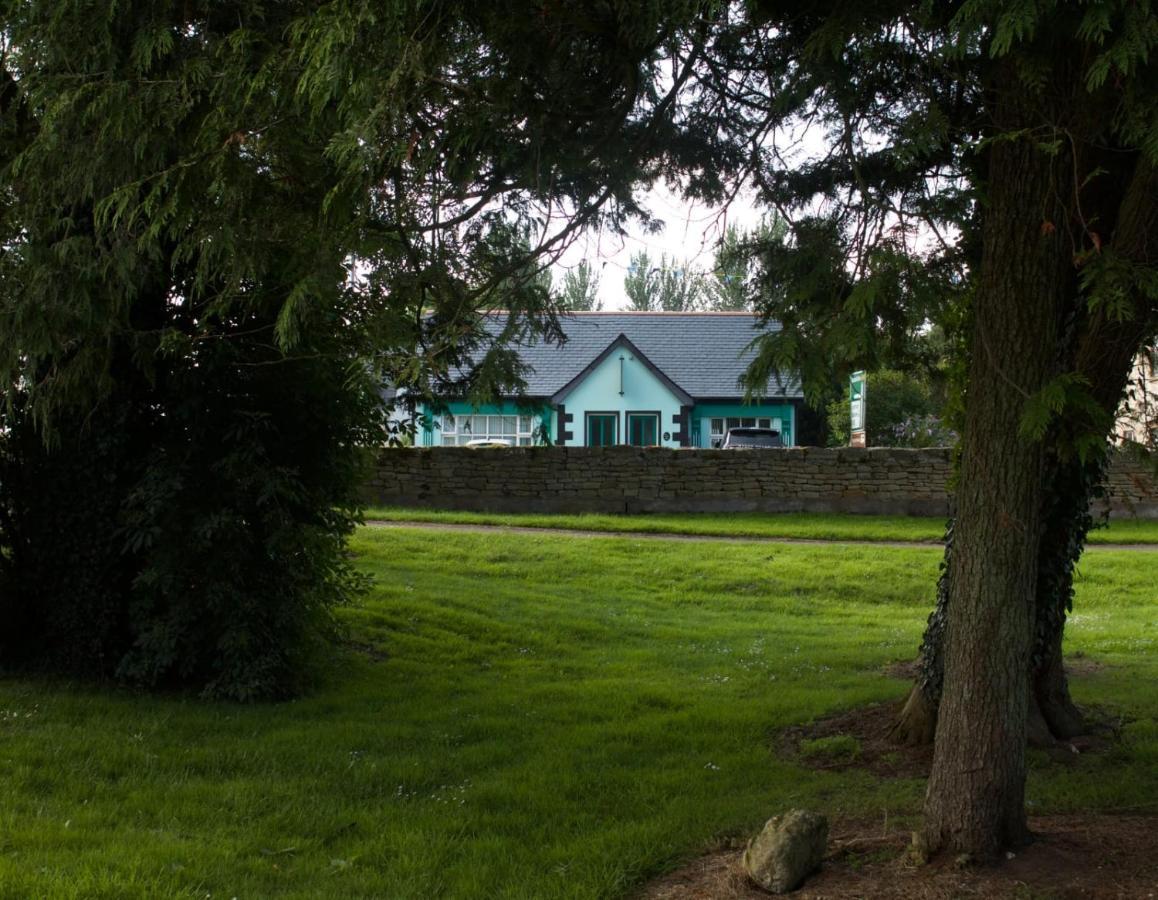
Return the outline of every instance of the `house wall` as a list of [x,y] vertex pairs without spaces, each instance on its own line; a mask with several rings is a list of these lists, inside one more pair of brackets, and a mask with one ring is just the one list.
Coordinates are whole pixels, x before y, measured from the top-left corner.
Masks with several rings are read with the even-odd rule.
[[788,402],[779,403],[741,404],[697,404],[692,411],[693,427],[692,438],[694,447],[711,448],[710,435],[710,424],[712,418],[772,418],[781,420],[782,439],[786,447],[794,446],[796,433],[795,422],[795,404]]
[[675,436],[679,428],[680,400],[639,360],[626,348],[620,348],[609,355],[562,400],[566,413],[573,417],[567,427],[571,434],[565,445],[573,448],[586,445],[586,413],[616,413],[618,417],[618,443],[625,444],[627,440],[627,425],[625,416],[626,412],[659,412],[659,436],[662,446],[673,448],[680,446]]
[[1141,352],[1135,359],[1130,376],[1129,386],[1120,404],[1114,431],[1117,442],[1129,441],[1138,443],[1153,450],[1158,448],[1158,352],[1152,349]]
[[[854,449],[797,448],[761,451],[733,451],[621,447],[595,448],[557,446],[485,450],[451,447],[383,450],[366,489],[366,502],[389,506],[521,512],[649,512],[792,511],[946,515],[949,509],[950,450],[942,449],[915,450],[886,448]],[[1123,453],[1115,458],[1108,478],[1111,514],[1158,519],[1158,493],[1152,471]]]
[[[489,404],[474,404],[463,401],[446,402],[446,411],[455,415],[530,415],[537,418],[548,444],[552,441],[556,432],[556,414],[554,409],[546,404],[520,405],[512,401]],[[418,443],[425,447],[441,446],[441,433],[437,425],[437,415],[427,407],[422,406],[419,411],[422,425],[418,438]]]

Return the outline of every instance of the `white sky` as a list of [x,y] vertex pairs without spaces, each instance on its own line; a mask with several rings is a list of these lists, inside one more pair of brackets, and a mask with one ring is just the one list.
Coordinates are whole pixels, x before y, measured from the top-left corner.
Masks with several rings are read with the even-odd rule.
[[728,225],[735,225],[744,230],[754,229],[759,223],[761,216],[748,197],[739,196],[726,209],[687,202],[668,187],[659,184],[644,195],[644,206],[658,219],[667,224],[658,234],[645,234],[640,228],[632,228],[626,237],[585,233],[572,244],[552,271],[556,287],[561,283],[564,272],[586,258],[599,278],[599,294],[604,310],[625,309],[629,304],[622,285],[632,256],[644,249],[656,264],[662,253],[679,265],[703,272],[711,272],[717,243]]

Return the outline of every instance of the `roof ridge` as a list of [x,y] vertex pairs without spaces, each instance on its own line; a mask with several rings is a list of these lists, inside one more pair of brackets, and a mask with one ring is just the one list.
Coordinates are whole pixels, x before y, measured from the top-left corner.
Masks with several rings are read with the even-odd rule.
[[[563,310],[558,314],[565,317],[610,316],[654,317],[694,316],[699,317],[738,317],[757,318],[757,313],[751,311],[719,310],[656,311],[646,310]],[[510,311],[505,309],[480,310],[481,315],[488,316],[509,315]]]
[[690,316],[705,317],[710,316],[733,317],[745,317],[756,318],[756,313],[748,311],[718,310],[655,311],[647,310],[578,310],[576,311],[565,311],[563,315],[576,316],[608,316],[612,315],[648,317],[679,316]]

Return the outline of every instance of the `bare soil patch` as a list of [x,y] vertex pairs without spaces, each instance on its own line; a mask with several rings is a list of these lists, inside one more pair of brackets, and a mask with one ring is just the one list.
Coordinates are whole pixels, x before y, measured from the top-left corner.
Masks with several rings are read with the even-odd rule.
[[911,659],[907,660],[894,662],[886,666],[883,671],[885,675],[896,679],[910,682],[914,681],[919,671],[918,659]]
[[[802,900],[883,900],[982,898],[1000,900],[1150,900],[1158,897],[1158,816],[1081,815],[1030,818],[1035,841],[997,867],[958,867],[950,860],[917,866],[909,856],[910,833],[896,828],[884,832],[880,823],[844,821],[834,822],[823,867],[790,896]],[[638,896],[638,900],[766,900],[770,895],[748,882],[741,864],[742,848],[714,852],[648,885]]]
[[[861,768],[882,778],[928,778],[932,760],[932,746],[901,746],[894,742],[891,733],[904,702],[900,702],[875,704],[847,711],[803,725],[793,726],[778,733],[772,741],[774,752],[811,768],[834,770]],[[1122,722],[1099,717],[1094,710],[1086,710],[1090,733],[1065,742],[1043,748],[1053,761],[1063,764],[1076,762],[1082,754],[1102,752],[1111,746]],[[1095,675],[1107,668],[1106,664],[1086,657],[1071,657],[1066,660],[1066,670],[1070,678],[1081,678]],[[887,666],[883,673],[899,680],[912,682],[918,673],[916,661],[898,661]]]
[[[847,711],[805,725],[793,726],[780,732],[773,740],[774,753],[816,770],[862,769],[884,778],[927,778],[931,769],[933,746],[902,746],[894,742],[891,733],[903,702],[875,704]],[[1090,733],[1040,748],[1055,764],[1074,765],[1082,755],[1105,752],[1113,746],[1121,722],[1101,719],[1087,710]]]
[[1075,655],[1065,658],[1065,670],[1068,677],[1085,677],[1097,674],[1111,667],[1107,664],[1083,655]]
[[[881,703],[851,710],[804,725],[790,727],[779,733],[774,743],[774,750],[780,755],[812,768],[838,770],[853,768],[865,769],[880,777],[897,778],[928,777],[932,760],[932,746],[901,747],[892,741],[890,735],[902,703]],[[855,754],[836,753],[829,755],[822,751],[808,752],[809,747],[844,736],[852,737],[858,746]]]

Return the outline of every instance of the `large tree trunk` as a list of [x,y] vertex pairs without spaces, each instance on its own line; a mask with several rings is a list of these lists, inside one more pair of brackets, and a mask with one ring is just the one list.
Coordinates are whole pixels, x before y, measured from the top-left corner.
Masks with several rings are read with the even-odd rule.
[[[1155,332],[1155,302],[1138,291],[1127,314],[1090,306],[1078,297],[1061,367],[1079,373],[1086,381],[1091,399],[1101,411],[1102,422],[1066,420],[1051,431],[1043,495],[1044,535],[1039,549],[1034,646],[1031,656],[1030,702],[1045,730],[1035,736],[1042,741],[1071,738],[1085,730],[1084,718],[1071,697],[1062,654],[1064,627],[1073,592],[1073,573],[1094,520],[1089,507],[1102,492],[1106,458],[1097,452],[1082,460],[1072,452],[1076,432],[1108,433],[1129,380],[1134,356]],[[1124,159],[1119,154],[1101,161],[1102,169],[1116,164],[1123,171],[1108,185],[1100,185],[1098,220],[1113,229],[1108,251],[1133,264],[1151,266],[1158,251],[1158,170],[1142,156]],[[920,649],[918,677],[893,729],[894,739],[903,744],[925,744],[933,742],[944,671],[944,626],[948,613],[949,593],[946,569],[952,552],[953,528],[946,534],[946,555],[935,606]]]
[[[1059,232],[1041,227],[1043,219],[1060,218],[1055,197],[1062,158],[1045,154],[1028,138],[995,142],[989,154],[990,204],[986,214],[974,320],[954,543],[947,574],[952,593],[946,624],[944,687],[939,709],[933,766],[926,795],[924,841],[930,853],[944,849],[990,860],[1006,847],[1020,845],[1028,836],[1024,807],[1025,757],[1029,695],[1027,674],[1032,640],[1042,504],[1043,445],[1018,435],[1027,400],[1043,387],[1056,362],[1060,298],[1066,273]],[[1012,76],[997,99],[995,117],[1002,132],[1018,129],[1028,115]]]
[[[1084,718],[1071,698],[1062,655],[1064,628],[1072,597],[1072,574],[1093,521],[1088,506],[1100,489],[1104,458],[1100,456],[1063,472],[1048,468],[1043,489],[1045,533],[1038,553],[1034,635],[1028,670],[1031,726],[1028,736],[1030,745],[1046,745],[1084,733]],[[944,639],[949,600],[948,578],[944,570],[938,583],[937,602],[926,629],[918,657],[918,675],[892,729],[892,738],[899,744],[911,746],[933,744],[943,682],[945,644]],[[952,552],[952,531],[947,536],[945,569]]]
[[[1067,739],[1083,732],[1086,723],[1071,698],[1062,660],[1062,641],[1066,616],[1072,606],[1074,570],[1094,521],[1089,505],[1101,495],[1107,459],[1096,452],[1082,458],[1073,452],[1083,433],[1110,433],[1119,403],[1128,385],[1135,355],[1154,333],[1155,301],[1135,288],[1129,308],[1115,311],[1093,298],[1082,298],[1074,312],[1081,321],[1068,345],[1066,365],[1085,379],[1090,397],[1102,420],[1062,421],[1055,429],[1064,433],[1051,435],[1051,458],[1047,473],[1045,527],[1039,562],[1038,604],[1032,677],[1032,695],[1053,738]],[[1158,169],[1143,156],[1117,154],[1099,161],[1098,167],[1107,172],[1107,181],[1093,198],[1095,220],[1113,231],[1106,251],[1129,266],[1151,266],[1158,254]],[[1094,161],[1086,161],[1084,167],[1094,169]]]

